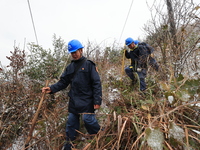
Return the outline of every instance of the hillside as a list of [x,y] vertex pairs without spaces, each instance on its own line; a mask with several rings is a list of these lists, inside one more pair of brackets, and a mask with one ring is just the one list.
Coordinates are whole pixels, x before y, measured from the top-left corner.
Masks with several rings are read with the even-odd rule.
[[[192,149],[196,150],[200,147],[199,134],[200,121],[199,114],[199,98],[200,88],[199,90],[200,79],[198,74],[192,77],[180,75],[175,77],[172,70],[170,70],[166,81],[162,69],[164,65],[160,64],[161,69],[158,73],[149,67],[147,79],[148,88],[144,93],[139,91],[139,84],[131,85],[130,80],[122,71],[121,61],[122,55],[121,51],[110,50],[108,57],[102,56],[95,60],[100,74],[103,88],[103,103],[101,109],[96,112],[97,117],[101,125],[102,129],[97,135],[93,136],[88,135],[82,124],[82,128],[79,132],[79,137],[74,143],[75,149],[93,150],[110,149],[129,149],[153,150],[170,149]],[[41,89],[45,84],[45,81],[39,80],[27,78],[27,74],[24,71],[22,62],[18,65],[13,65],[11,70],[5,71],[3,67],[1,71],[2,83],[0,87],[1,97],[1,128],[0,145],[1,149],[23,149],[25,142],[29,136],[30,130],[33,123],[33,118],[39,106],[39,102],[42,96]],[[65,125],[68,113],[67,108],[68,100],[67,93],[67,89],[52,95],[46,95],[38,116],[36,122],[29,144],[30,149],[50,149],[57,150],[61,149],[65,141]],[[55,78],[47,78],[51,85],[58,80]],[[18,48],[15,54],[22,54]],[[3,81],[8,75],[10,80]],[[130,62],[125,59],[125,66]],[[113,59],[107,59],[114,55]],[[17,56],[16,59],[11,58],[16,62]],[[50,73],[47,67],[47,73]]]

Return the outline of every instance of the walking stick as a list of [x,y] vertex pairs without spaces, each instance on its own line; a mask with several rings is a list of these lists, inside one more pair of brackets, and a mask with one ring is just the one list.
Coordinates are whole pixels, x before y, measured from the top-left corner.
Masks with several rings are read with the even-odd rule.
[[[37,117],[38,119],[39,112],[41,107],[46,94],[45,92],[41,94],[43,95],[42,96],[40,100],[39,105],[36,112],[32,121],[32,125],[27,139],[26,138],[25,147],[24,149],[26,149],[26,146],[27,148],[32,137],[32,134],[36,123]],[[49,83],[49,80],[46,80],[46,84],[45,87],[47,87]]]
[[126,47],[124,45],[123,54],[122,62],[121,75],[121,82],[122,80],[123,72],[124,68],[124,64],[125,56]]

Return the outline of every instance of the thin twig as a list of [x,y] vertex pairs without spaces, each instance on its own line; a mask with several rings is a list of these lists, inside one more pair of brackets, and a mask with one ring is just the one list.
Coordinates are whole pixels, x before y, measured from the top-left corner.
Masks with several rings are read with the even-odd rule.
[[173,149],[167,142],[166,140],[165,142],[166,144],[170,150],[174,150]]
[[133,150],[133,148],[138,141],[145,133],[144,131],[136,140],[133,144],[131,148],[131,150]]
[[153,124],[158,118],[166,116],[175,111],[182,107],[187,106],[193,104],[195,104],[200,103],[200,101],[196,101],[194,102],[193,102],[185,104],[178,106],[175,108],[169,111],[165,114],[161,115],[157,117],[155,117],[155,119],[150,123]]

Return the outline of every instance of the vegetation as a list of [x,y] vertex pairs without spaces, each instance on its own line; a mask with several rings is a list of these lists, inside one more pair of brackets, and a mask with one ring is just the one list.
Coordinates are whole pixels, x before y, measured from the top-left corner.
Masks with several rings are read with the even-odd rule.
[[[96,63],[100,74],[103,87],[103,103],[101,109],[96,113],[102,129],[98,134],[92,136],[87,134],[83,127],[79,132],[79,137],[73,142],[75,149],[94,150],[101,150],[105,149],[110,150],[173,150],[197,150],[200,146],[200,119],[199,115],[200,91],[200,80],[199,69],[200,48],[195,46],[199,41],[199,24],[194,17],[188,17],[196,14],[195,10],[199,10],[199,7],[192,5],[185,5],[187,9],[175,1],[173,10],[178,12],[178,7],[183,8],[188,11],[179,11],[184,13],[186,23],[182,21],[169,23],[165,19],[170,15],[164,14],[160,24],[148,24],[154,27],[150,29],[145,25],[145,30],[148,34],[146,41],[152,45],[156,50],[154,54],[160,65],[160,71],[156,72],[149,66],[147,80],[148,88],[145,93],[140,92],[138,83],[134,86],[130,84],[130,80],[122,71],[125,65],[129,64],[129,60],[125,60],[124,66],[121,66],[123,59],[123,48],[116,47],[115,45],[102,47],[89,41],[84,49],[84,55]],[[20,50],[17,46],[8,58],[11,62],[7,67],[1,66],[0,71],[0,108],[0,149],[48,149],[57,150],[61,149],[65,141],[65,127],[68,111],[67,112],[68,98],[67,96],[68,88],[53,95],[46,95],[37,118],[29,144],[26,148],[24,144],[28,137],[31,129],[34,123],[33,118],[36,113],[42,98],[41,89],[48,80],[52,84],[56,82],[65,67],[70,61],[64,41],[54,35],[53,40],[54,50],[46,50],[32,42],[29,46],[30,55],[26,55],[25,51]],[[176,30],[171,31],[172,24],[175,24]],[[154,6],[158,12],[160,7]],[[169,7],[173,7],[168,3]]]

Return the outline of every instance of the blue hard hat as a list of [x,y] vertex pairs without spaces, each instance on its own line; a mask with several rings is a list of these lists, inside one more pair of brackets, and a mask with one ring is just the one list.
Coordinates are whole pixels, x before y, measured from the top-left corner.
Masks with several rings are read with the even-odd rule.
[[68,49],[69,53],[71,53],[77,51],[79,49],[83,48],[82,44],[77,40],[75,39],[73,40],[71,40],[68,44]]
[[125,43],[127,46],[134,42],[134,40],[133,39],[129,37],[129,39],[128,37],[125,41]]
[[141,41],[138,40],[134,40],[134,42],[136,45]]

